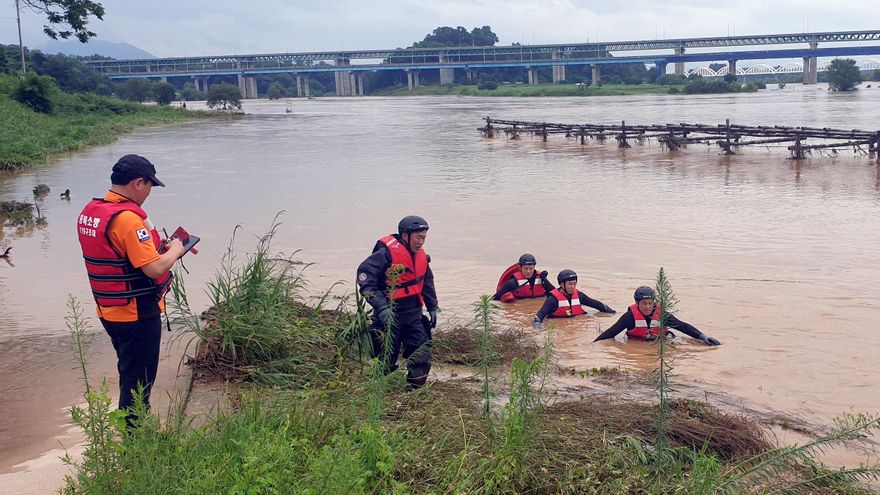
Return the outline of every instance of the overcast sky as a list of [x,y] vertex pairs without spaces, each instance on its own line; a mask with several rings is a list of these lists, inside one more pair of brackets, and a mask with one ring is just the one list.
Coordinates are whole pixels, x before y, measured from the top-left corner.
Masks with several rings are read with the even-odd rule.
[[[103,21],[92,20],[90,27],[103,41],[128,42],[159,57],[348,49],[377,49],[407,46],[441,25],[472,27],[490,25],[502,44],[521,42],[530,44],[665,38],[870,29],[880,29],[876,0],[848,0],[842,3],[825,0],[637,0],[629,2],[574,0],[460,0],[446,2],[423,0],[334,1],[250,0],[149,0],[145,1],[103,0],[106,13]],[[24,8],[21,21],[26,46],[39,46],[47,38],[41,33],[45,18]],[[0,0],[0,43],[17,44],[13,0]]]

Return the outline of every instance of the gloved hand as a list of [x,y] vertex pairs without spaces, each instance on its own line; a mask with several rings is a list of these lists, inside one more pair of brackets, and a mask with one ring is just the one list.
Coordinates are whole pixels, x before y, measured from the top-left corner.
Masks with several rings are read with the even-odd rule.
[[604,312],[611,314],[616,314],[616,311],[612,308],[606,305],[603,306],[605,306],[605,310]]
[[704,343],[708,345],[713,346],[721,345],[720,341],[712,337],[705,334],[701,334],[700,336],[700,340],[704,342]]
[[542,279],[546,279],[548,276],[548,271],[545,270],[541,272],[540,275]]
[[534,325],[534,329],[539,330],[541,329],[541,320],[536,317],[535,316]]
[[430,327],[432,329],[436,328],[437,322],[437,311],[436,309],[434,310],[428,310]]
[[378,317],[381,322],[387,327],[392,323],[393,315],[393,311],[388,305],[378,311]]

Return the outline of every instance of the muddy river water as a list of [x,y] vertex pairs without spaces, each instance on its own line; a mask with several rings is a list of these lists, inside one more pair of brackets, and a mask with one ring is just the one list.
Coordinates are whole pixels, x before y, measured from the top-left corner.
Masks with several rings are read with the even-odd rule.
[[[652,285],[659,266],[665,268],[679,300],[679,317],[724,342],[714,349],[686,338],[677,348],[676,374],[755,406],[796,414],[822,424],[844,411],[880,412],[880,342],[876,330],[880,307],[880,168],[873,160],[850,153],[791,162],[785,149],[758,148],[730,158],[700,144],[672,154],[653,142],[618,151],[612,142],[581,146],[558,135],[545,144],[534,138],[484,140],[476,130],[484,116],[527,120],[650,123],[680,122],[799,125],[880,130],[880,88],[864,89],[851,94],[831,94],[821,87],[790,87],[741,95],[560,98],[467,98],[445,97],[320,99],[295,102],[293,114],[284,114],[285,102],[255,101],[244,104],[248,115],[235,121],[202,121],[138,131],[110,145],[75,153],[24,173],[0,176],[0,200],[31,200],[34,185],[45,182],[53,191],[39,203],[48,225],[31,231],[4,230],[0,247],[13,246],[11,265],[0,260],[0,472],[53,447],[69,419],[67,408],[78,401],[82,388],[64,325],[68,293],[82,301],[96,337],[89,362],[93,375],[115,377],[113,351],[94,316],[74,229],[75,218],[89,197],[104,193],[112,164],[121,154],[138,153],[151,158],[167,188],[156,188],[145,206],[155,223],[170,230],[180,224],[202,236],[199,255],[187,260],[189,296],[199,310],[207,304],[202,289],[212,275],[236,225],[244,226],[236,245],[243,251],[254,247],[254,236],[266,231],[276,211],[285,210],[274,248],[315,264],[307,270],[310,293],[318,294],[340,280],[339,290],[351,290],[354,271],[378,237],[391,231],[401,216],[417,212],[432,224],[426,248],[430,252],[444,320],[467,318],[477,297],[493,291],[498,275],[523,252],[531,252],[551,275],[566,267],[579,272],[579,289],[623,312],[636,286]],[[590,343],[617,318],[593,316],[556,324],[556,345],[562,364],[579,369],[610,365],[647,373],[654,367],[652,347],[622,340]],[[528,301],[504,307],[503,315],[529,325],[539,302]],[[175,365],[160,368],[160,380],[170,380]],[[70,202],[57,195],[69,187]]]

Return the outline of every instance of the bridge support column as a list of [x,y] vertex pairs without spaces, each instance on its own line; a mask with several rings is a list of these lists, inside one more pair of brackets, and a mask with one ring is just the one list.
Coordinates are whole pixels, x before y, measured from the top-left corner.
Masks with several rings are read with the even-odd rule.
[[358,94],[359,96],[363,96],[365,95],[364,90],[364,79],[365,75],[363,74],[358,74],[357,79],[357,86]]
[[246,79],[248,90],[249,97],[255,99],[259,97],[258,93],[256,77],[247,77]]
[[[335,72],[336,96],[352,96],[353,92],[352,73],[349,71],[340,70]],[[340,67],[350,66],[350,59],[336,59],[336,65]]]
[[470,70],[471,69],[466,69],[466,74],[467,82],[471,84],[474,78],[474,71]]
[[[818,61],[816,56],[810,58],[810,80],[808,84],[818,84]],[[818,47],[818,42],[812,41],[809,46],[811,50],[816,50]]]
[[302,80],[301,76],[297,75],[295,76],[296,84],[296,96],[298,97],[302,97]]
[[309,77],[310,77],[307,73],[304,77],[304,87],[305,97],[310,97],[309,81]]
[[410,92],[413,88],[413,75],[412,71],[408,70],[406,70],[407,82],[407,87]]
[[414,87],[418,88],[419,86],[420,88],[420,71],[416,70],[414,72],[413,70],[414,78]]
[[657,62],[655,63],[656,75],[658,78],[663,76],[666,75],[667,67],[667,63],[663,62]]
[[247,99],[247,84],[246,77],[241,74],[237,74],[237,82],[239,90],[243,99]]
[[590,66],[591,68],[591,78],[592,84],[593,86],[597,86],[600,82],[600,66],[595,64]]
[[[552,68],[552,77],[553,83],[557,83],[565,81],[566,78],[565,73],[565,65],[553,65]],[[559,60],[563,58],[562,52],[557,51],[552,54],[553,60]]]
[[[439,73],[440,85],[450,85],[454,84],[454,69],[450,68],[440,68]],[[448,62],[448,57],[442,54],[439,58],[439,63],[443,64]]]
[[728,63],[728,73],[729,75],[733,75],[735,78],[737,75],[737,70],[736,66],[737,64],[737,60],[729,60]]
[[531,67],[527,67],[527,75],[528,84],[531,85],[537,84],[535,69]]
[[[680,76],[685,75],[685,66],[684,62],[675,62],[675,69],[674,74]],[[680,56],[684,55],[685,51],[684,46],[679,46],[674,49],[675,56]]]

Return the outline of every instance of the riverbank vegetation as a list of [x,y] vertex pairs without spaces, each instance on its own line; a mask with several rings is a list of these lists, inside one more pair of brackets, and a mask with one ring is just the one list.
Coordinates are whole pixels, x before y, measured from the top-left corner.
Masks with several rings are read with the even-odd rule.
[[[408,392],[402,370],[386,375],[379,360],[370,360],[365,349],[369,320],[363,301],[356,298],[353,313],[326,294],[308,297],[302,265],[291,256],[272,252],[271,241],[276,226],[242,259],[229,249],[208,289],[213,308],[201,316],[191,312],[179,277],[175,290],[174,320],[187,328],[197,379],[232,380],[239,384],[229,410],[197,423],[176,408],[163,419],[141,408],[136,428],[126,432],[120,415],[111,411],[106,386],[90,387],[85,406],[73,409],[74,420],[89,438],[82,460],[67,459],[75,467],[62,494],[333,493],[469,493],[476,494],[535,493],[869,493],[854,483],[861,479],[876,479],[880,471],[872,466],[849,471],[826,468],[813,459],[816,453],[834,442],[853,440],[879,426],[877,417],[851,416],[842,420],[834,434],[799,447],[772,448],[762,427],[748,418],[723,412],[705,403],[674,399],[669,391],[670,369],[666,356],[657,375],[659,398],[635,402],[595,397],[549,400],[555,374],[552,332],[540,343],[525,332],[498,331],[494,306],[487,295],[475,304],[473,321],[456,329],[438,331],[432,353],[440,371],[450,360],[474,366],[449,373],[435,370],[426,388]],[[68,324],[82,341],[81,309],[72,302]]]

